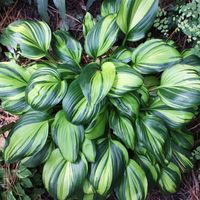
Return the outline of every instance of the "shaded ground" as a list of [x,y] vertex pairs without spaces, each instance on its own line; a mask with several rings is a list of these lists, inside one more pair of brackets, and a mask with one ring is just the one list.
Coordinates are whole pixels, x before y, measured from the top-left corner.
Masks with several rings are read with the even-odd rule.
[[[177,193],[173,195],[168,195],[160,193],[158,189],[153,189],[149,192],[147,200],[200,200],[200,183],[198,180],[198,174],[200,174],[200,163],[196,163],[195,167],[191,173],[183,175],[183,180]],[[29,5],[27,0],[17,0],[13,5],[5,9],[0,10],[0,32],[9,24],[17,19],[40,19],[38,14],[37,9],[34,5]],[[82,27],[80,21],[84,15],[86,6],[84,0],[68,0],[67,14],[70,24],[70,31],[77,39],[82,40]],[[188,125],[188,129],[194,134],[195,140],[195,146],[200,145],[200,116]],[[59,16],[56,10],[53,6],[49,6],[49,10],[50,24],[52,29],[55,30],[59,25]],[[0,109],[0,127],[7,125],[16,121],[17,117],[9,114]],[[180,49],[183,49],[187,46],[186,41],[186,37],[180,33],[174,33],[173,30],[170,34],[169,38],[173,39],[176,42]],[[99,12],[100,0],[91,7],[91,12],[95,15]],[[164,8],[170,6],[170,3],[174,2],[174,0],[162,0],[160,5]],[[0,137],[0,149],[1,149],[6,137],[7,132]],[[161,35],[154,33],[156,37],[161,37]],[[111,197],[110,200],[115,198]]]

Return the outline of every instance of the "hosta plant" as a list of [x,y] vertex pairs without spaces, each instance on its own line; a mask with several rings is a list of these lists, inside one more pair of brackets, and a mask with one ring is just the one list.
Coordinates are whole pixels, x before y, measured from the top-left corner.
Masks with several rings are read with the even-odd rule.
[[[28,21],[22,20],[14,22],[7,27],[1,37],[1,43],[14,50],[17,54],[31,60],[27,66],[21,66],[14,61],[0,62],[0,95],[3,108],[11,113],[20,115],[20,118],[9,134],[4,151],[4,157],[7,163],[20,162],[29,168],[43,164],[43,182],[48,192],[56,199],[106,199],[109,195],[114,194],[118,200],[146,199],[148,187],[159,187],[165,192],[174,193],[181,179],[181,173],[191,169],[193,165],[191,158],[190,151],[193,145],[193,136],[185,130],[185,125],[195,117],[196,111],[200,103],[200,65],[190,53],[180,53],[171,42],[154,39],[144,42],[134,49],[127,45],[127,41],[132,42],[142,39],[152,24],[158,8],[158,0],[125,0],[117,1],[107,0],[102,3],[101,13],[102,17],[97,23],[90,13],[87,13],[83,23],[85,37],[84,52],[81,44],[67,32],[59,30],[52,33],[47,24],[39,21]],[[121,46],[114,46],[119,36],[124,39]],[[117,44],[121,44],[119,39]]]

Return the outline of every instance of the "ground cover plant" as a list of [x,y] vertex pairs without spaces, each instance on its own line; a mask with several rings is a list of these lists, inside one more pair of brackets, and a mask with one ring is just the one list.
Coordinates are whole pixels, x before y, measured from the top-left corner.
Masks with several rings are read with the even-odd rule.
[[114,192],[117,199],[145,199],[150,186],[158,187],[165,192],[175,193],[181,178],[181,174],[189,170],[194,166],[191,157],[191,149],[193,145],[193,136],[185,129],[185,125],[195,117],[200,101],[200,66],[198,58],[189,51],[180,53],[172,42],[155,39],[145,41],[136,48],[132,48],[129,44],[143,39],[153,23],[158,9],[158,0],[142,1],[124,0],[120,1],[104,0],[101,9],[101,19],[94,19],[90,13],[86,14],[83,24],[85,40],[84,47],[67,32],[62,30],[58,30],[52,33],[46,22],[26,20],[19,20],[9,25],[1,36],[0,42],[9,48],[14,55],[20,59],[24,57],[33,61],[25,66],[21,66],[14,60],[0,63],[0,96],[2,100],[2,107],[11,113],[21,115],[8,137],[4,152],[4,158],[7,163],[21,162],[21,164],[29,168],[33,168],[43,163],[43,182],[50,195],[57,199],[105,199]]

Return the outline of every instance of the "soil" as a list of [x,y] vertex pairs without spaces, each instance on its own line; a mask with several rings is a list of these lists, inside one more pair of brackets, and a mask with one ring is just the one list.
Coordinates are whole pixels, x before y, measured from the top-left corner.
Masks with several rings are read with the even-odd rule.
[[[189,173],[183,175],[183,179],[179,189],[177,193],[172,195],[163,194],[157,189],[152,189],[149,193],[147,199],[150,200],[200,200],[200,183],[198,179],[198,174],[200,174],[200,163],[196,163],[194,169]],[[27,0],[17,0],[14,4],[9,7],[5,8],[1,8],[0,13],[0,32],[2,32],[5,27],[12,22],[18,19],[40,19],[40,15],[39,17],[36,6],[33,4],[29,5]],[[67,17],[70,27],[70,31],[75,37],[81,41],[83,36],[82,33],[82,27],[80,22],[84,15],[86,11],[86,4],[84,0],[67,0]],[[195,146],[200,145],[200,116],[188,125],[188,129],[194,134],[195,140]],[[59,16],[56,10],[52,4],[50,4],[48,10],[50,21],[50,25],[52,30],[56,30],[59,26],[60,22]],[[8,124],[15,122],[19,117],[11,115],[10,114],[0,109],[0,128]],[[170,35],[170,39],[174,40],[181,50],[187,47],[186,41],[186,37],[180,33],[176,33],[172,32]],[[101,4],[101,0],[97,0],[90,9],[91,13],[95,16],[99,13],[99,9]],[[173,0],[161,0],[161,7],[165,8],[171,5],[171,3],[176,2]],[[0,138],[0,149],[1,149],[5,141],[8,132],[5,132]],[[156,37],[161,37],[159,34],[155,33]],[[113,196],[108,199],[115,199]],[[0,59],[4,59],[4,57],[0,57]]]

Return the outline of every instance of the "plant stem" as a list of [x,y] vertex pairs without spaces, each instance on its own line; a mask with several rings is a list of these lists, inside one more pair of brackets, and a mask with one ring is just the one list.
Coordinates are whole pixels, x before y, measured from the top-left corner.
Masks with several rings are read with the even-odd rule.
[[122,43],[123,48],[124,47],[126,43],[127,38],[127,34],[126,34],[124,39]]

